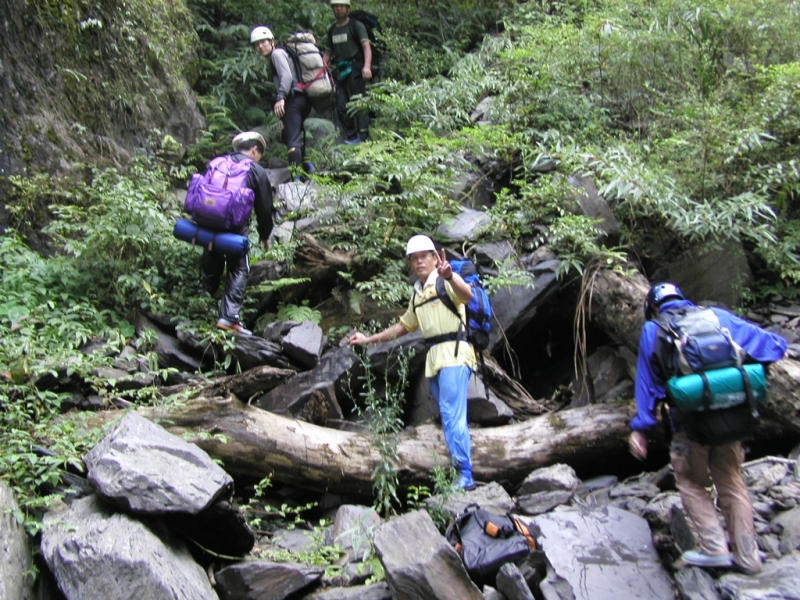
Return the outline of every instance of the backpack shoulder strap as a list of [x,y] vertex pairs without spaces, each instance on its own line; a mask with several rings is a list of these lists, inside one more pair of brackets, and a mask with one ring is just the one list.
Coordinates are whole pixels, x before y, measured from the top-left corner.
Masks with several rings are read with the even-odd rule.
[[350,35],[353,40],[358,48],[358,56],[363,58],[363,47],[360,40],[356,39],[357,33],[356,29],[356,25],[357,19],[351,17],[348,23],[349,27]]
[[455,314],[460,320],[461,316],[455,304],[446,292],[445,281],[442,277],[438,277],[435,284],[436,288],[437,296],[449,310]]
[[291,61],[292,75],[293,85],[298,82],[303,82],[302,71],[302,67],[300,63],[299,56],[296,50],[288,45],[276,47],[276,49],[283,49]]
[[335,24],[330,26],[327,33],[327,41],[328,39],[327,47],[333,50],[333,42],[332,37],[333,31],[335,27]]

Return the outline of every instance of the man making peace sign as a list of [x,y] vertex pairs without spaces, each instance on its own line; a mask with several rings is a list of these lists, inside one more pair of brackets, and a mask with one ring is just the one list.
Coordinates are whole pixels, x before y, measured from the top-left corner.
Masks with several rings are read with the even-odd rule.
[[[466,338],[466,332],[463,325],[466,321],[465,305],[472,299],[472,289],[452,268],[446,258],[444,250],[438,253],[431,238],[423,235],[416,235],[408,240],[406,251],[409,266],[417,278],[408,309],[395,324],[371,337],[357,331],[348,340],[352,346],[388,341],[420,329],[428,346],[425,374],[429,381],[432,393],[440,408],[442,426],[451,460],[459,473],[457,486],[468,491],[476,487],[472,474],[470,439],[467,421],[467,388],[470,376],[476,364],[476,356],[473,348]],[[445,291],[459,310],[458,317],[438,298],[435,284],[439,276],[445,280]]]

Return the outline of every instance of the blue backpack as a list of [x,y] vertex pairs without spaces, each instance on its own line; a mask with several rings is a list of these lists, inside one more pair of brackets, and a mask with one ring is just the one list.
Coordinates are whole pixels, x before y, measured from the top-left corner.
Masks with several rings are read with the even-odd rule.
[[[470,259],[449,261],[453,272],[459,274],[472,288],[473,298],[466,306],[466,329],[467,339],[473,346],[479,352],[488,348],[493,312],[490,299],[480,280],[476,266]],[[458,310],[446,292],[444,278],[439,278],[436,283],[437,295],[448,308],[458,316]]]
[[[470,259],[449,261],[453,271],[458,274],[471,286],[473,294],[472,300],[465,306],[466,318],[466,323],[462,322],[464,333],[460,331],[426,340],[436,343],[440,341],[463,339],[461,335],[479,352],[488,348],[493,314],[491,302],[487,293],[480,280],[476,266]],[[458,309],[447,293],[444,279],[440,277],[436,281],[436,288],[437,296],[414,306],[414,311],[418,307],[437,298],[452,312],[461,319]]]

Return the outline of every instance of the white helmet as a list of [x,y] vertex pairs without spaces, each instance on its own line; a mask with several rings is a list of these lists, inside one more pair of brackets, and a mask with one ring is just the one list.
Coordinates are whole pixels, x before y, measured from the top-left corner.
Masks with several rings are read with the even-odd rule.
[[406,251],[406,255],[409,256],[418,252],[428,251],[435,252],[436,250],[432,239],[425,235],[415,235],[408,240]]
[[263,40],[274,40],[274,36],[272,32],[268,27],[262,25],[258,25],[251,31],[250,38],[250,43],[254,44]]
[[330,4],[331,6],[338,5],[342,5],[351,6],[351,1],[349,0],[330,0]]
[[266,143],[262,135],[254,131],[241,132],[232,139],[232,146],[234,151],[238,152],[242,144],[249,141],[255,141],[260,144],[263,152],[266,148]]

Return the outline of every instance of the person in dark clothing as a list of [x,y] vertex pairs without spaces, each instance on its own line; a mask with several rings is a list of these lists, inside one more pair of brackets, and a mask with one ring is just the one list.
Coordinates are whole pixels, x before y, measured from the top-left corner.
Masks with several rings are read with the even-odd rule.
[[[220,303],[219,316],[216,326],[221,329],[244,335],[252,335],[241,323],[239,313],[242,306],[249,273],[249,262],[247,253],[240,256],[227,256],[204,249],[201,265],[201,276],[206,289],[210,294],[214,294],[219,287],[223,273],[227,266],[227,280],[224,292]],[[230,156],[233,161],[238,162],[245,160],[250,161],[250,171],[245,185],[254,191],[254,210],[256,215],[258,232],[265,249],[269,250],[269,238],[273,228],[273,202],[271,184],[265,169],[258,164],[262,157],[266,146],[265,140],[259,133],[250,131],[241,133],[234,137],[232,144],[234,152]],[[248,236],[249,222],[240,229],[232,233]]]
[[[685,412],[671,405],[670,417],[673,433],[670,449],[670,458],[683,506],[693,525],[698,538],[700,550],[686,550],[682,555],[684,563],[702,567],[735,567],[748,574],[755,574],[762,570],[755,537],[753,509],[741,473],[744,452],[741,441],[707,446],[689,438],[685,429],[697,413]],[[640,335],[635,387],[637,414],[631,421],[630,452],[641,460],[646,459],[648,447],[645,433],[657,425],[656,406],[668,398],[666,383],[669,378],[680,373],[670,372],[669,360],[665,361],[663,344],[668,343],[660,334],[661,328],[655,319],[661,314],[696,308],[677,287],[670,283],[658,283],[650,289],[645,302],[646,321]],[[731,338],[746,354],[746,360],[766,364],[782,359],[788,346],[784,339],[721,308],[710,307],[719,322],[719,326],[727,330]],[[719,522],[715,505],[706,490],[712,482],[717,491],[719,506],[725,519],[732,555],[729,549],[725,532]]]
[[351,0],[331,0],[330,3],[336,22],[329,32],[327,45],[323,55],[323,62],[335,66],[337,83],[336,96],[336,113],[344,134],[346,144],[353,144],[363,141],[368,137],[369,121],[369,114],[364,112],[354,115],[348,114],[348,105],[353,97],[366,94],[366,81],[372,80],[372,50],[366,28],[360,21],[349,19]]
[[304,163],[305,155],[305,147],[303,135],[305,121],[311,113],[312,105],[306,93],[296,87],[301,78],[296,66],[285,48],[276,46],[273,33],[267,26],[259,25],[251,31],[250,41],[255,50],[262,56],[270,60],[276,92],[273,108],[274,115],[283,122],[282,139],[287,148],[289,165],[295,177],[299,180],[301,168],[310,174],[315,170],[312,163]]

